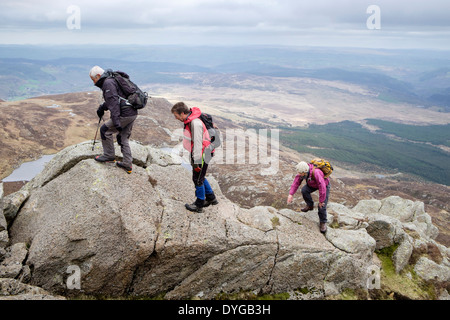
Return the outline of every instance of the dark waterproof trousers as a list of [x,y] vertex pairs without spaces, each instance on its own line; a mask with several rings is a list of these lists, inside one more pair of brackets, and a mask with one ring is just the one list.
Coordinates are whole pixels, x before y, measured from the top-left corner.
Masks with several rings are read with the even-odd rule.
[[[302,195],[304,200],[308,206],[312,207],[314,206],[314,202],[312,198],[311,193],[312,193],[318,190],[318,189],[310,187],[310,186],[306,184],[302,189]],[[330,189],[330,183],[329,183],[326,188],[326,198],[323,207],[318,209],[318,213],[320,222],[322,222],[326,223],[327,221],[327,211],[326,209],[329,197]]]
[[192,177],[196,190],[195,193],[196,197],[201,200],[205,200],[207,195],[211,195],[214,194],[214,193],[209,183],[205,177],[207,171],[208,165],[207,163],[204,163],[202,168],[200,172],[198,172],[193,169],[192,172],[193,172]]
[[132,163],[132,158],[131,149],[129,145],[129,140],[135,119],[138,117],[136,116],[132,116],[130,117],[120,117],[120,123],[122,127],[122,130],[119,134],[118,130],[115,128],[111,119],[106,122],[100,129],[102,141],[103,151],[105,156],[109,158],[115,158],[114,139],[114,134],[118,133],[117,139],[120,146],[123,157],[123,164],[131,167]]

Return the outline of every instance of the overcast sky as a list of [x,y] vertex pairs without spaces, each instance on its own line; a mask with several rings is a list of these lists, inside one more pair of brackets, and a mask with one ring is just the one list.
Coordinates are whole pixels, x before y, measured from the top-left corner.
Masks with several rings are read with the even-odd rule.
[[[161,1],[117,0],[58,0],[2,0],[0,6],[0,44],[85,44],[89,43],[110,44],[179,44],[202,45],[256,45],[337,46],[393,48],[450,49],[450,0],[253,0],[165,0]],[[366,12],[370,5],[377,5],[380,11],[378,16],[376,11]],[[380,29],[368,29],[367,20],[372,26]]]

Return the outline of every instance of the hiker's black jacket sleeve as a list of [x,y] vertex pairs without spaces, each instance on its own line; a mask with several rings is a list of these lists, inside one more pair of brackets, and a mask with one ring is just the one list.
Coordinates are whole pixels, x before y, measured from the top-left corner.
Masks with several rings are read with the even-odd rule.
[[113,79],[106,79],[103,84],[102,91],[103,89],[103,94],[105,102],[104,107],[107,107],[109,110],[111,115],[111,119],[115,127],[120,127],[120,104],[118,92],[117,85]]

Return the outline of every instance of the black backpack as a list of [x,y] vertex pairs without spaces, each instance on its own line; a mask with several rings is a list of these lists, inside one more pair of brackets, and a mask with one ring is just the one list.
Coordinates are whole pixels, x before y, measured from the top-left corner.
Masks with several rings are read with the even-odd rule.
[[214,123],[212,118],[211,115],[205,113],[201,113],[200,117],[199,117],[205,125],[206,129],[207,129],[211,139],[211,143],[209,147],[208,147],[211,151],[220,146],[221,145],[220,132],[218,128]]
[[121,89],[125,96],[126,97],[119,97],[127,102],[135,109],[141,109],[145,107],[148,99],[148,95],[147,92],[143,92],[137,85],[130,80],[128,74],[118,71],[112,72],[112,76]]

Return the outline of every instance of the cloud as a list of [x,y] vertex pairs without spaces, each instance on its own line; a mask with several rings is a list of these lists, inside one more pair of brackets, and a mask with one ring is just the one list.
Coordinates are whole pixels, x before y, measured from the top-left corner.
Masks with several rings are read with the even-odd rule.
[[187,34],[199,41],[209,42],[213,38],[239,43],[266,42],[292,41],[301,37],[308,38],[312,35],[326,39],[337,37],[355,42],[354,34],[363,35],[367,32],[366,21],[369,16],[366,12],[368,6],[376,3],[381,9],[381,33],[386,39],[393,35],[413,40],[413,33],[423,33],[440,41],[449,40],[450,24],[448,17],[450,10],[450,0],[376,0],[312,0],[308,1],[286,0],[156,0],[149,1],[137,0],[85,0],[39,1],[31,0],[13,1],[2,1],[0,16],[0,32],[4,41],[14,35],[23,33],[24,37],[28,34],[38,35],[41,29],[40,41],[50,42],[67,33],[66,21],[69,16],[67,9],[71,4],[80,8],[81,31],[72,38],[86,42],[95,35],[113,41],[111,34],[116,34],[119,42],[131,38],[135,35],[148,33],[157,38],[169,41],[168,37],[182,40]]
[[169,27],[180,26],[248,26],[267,25],[297,28],[316,28],[320,26],[345,25],[362,25],[367,18],[366,9],[373,1],[380,7],[385,21],[393,25],[414,26],[449,26],[448,12],[450,11],[450,2],[446,0],[399,0],[395,1],[387,0],[368,1],[354,0],[316,0],[312,1],[282,0],[169,0],[162,1],[120,0],[74,1],[70,0],[56,1],[43,0],[39,1],[30,0],[14,1],[2,1],[2,9],[0,15],[2,19],[0,25],[6,24],[20,26],[30,24],[40,24],[44,27],[55,26],[64,22],[67,18],[66,10],[71,5],[75,5],[80,8],[83,20],[86,25],[115,27],[120,28],[131,28],[139,26]]

